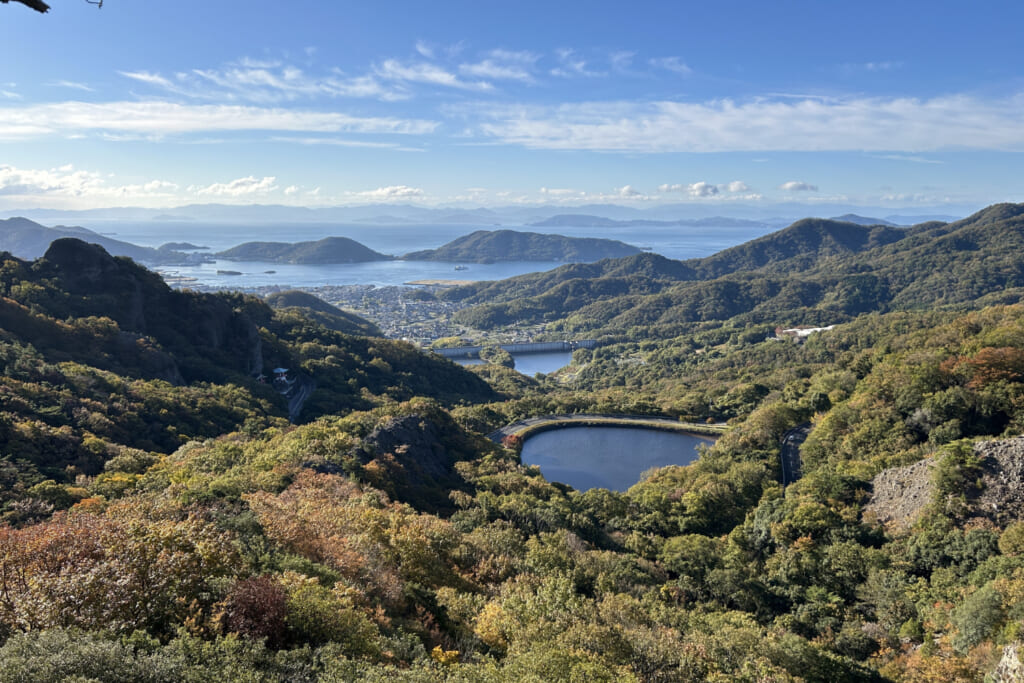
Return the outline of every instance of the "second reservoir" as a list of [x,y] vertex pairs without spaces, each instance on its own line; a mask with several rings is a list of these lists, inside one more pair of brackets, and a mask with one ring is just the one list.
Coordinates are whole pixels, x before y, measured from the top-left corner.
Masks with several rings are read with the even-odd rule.
[[678,432],[639,428],[592,426],[581,426],[549,430],[528,438],[522,446],[521,457],[523,464],[538,465],[547,480],[568,484],[581,491],[593,488],[605,488],[622,492],[639,481],[641,474],[650,468],[688,464],[698,458],[698,445],[711,445],[714,439]]

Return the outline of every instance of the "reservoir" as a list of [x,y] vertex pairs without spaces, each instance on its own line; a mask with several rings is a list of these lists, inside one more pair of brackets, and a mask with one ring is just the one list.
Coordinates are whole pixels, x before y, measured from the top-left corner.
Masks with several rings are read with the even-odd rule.
[[[572,351],[557,351],[555,352],[529,353],[517,353],[511,354],[515,362],[515,370],[529,377],[533,377],[537,373],[548,374],[570,364],[572,360]],[[452,360],[461,365],[478,365],[484,362],[478,359],[453,358]]]
[[639,428],[591,426],[582,426],[548,430],[530,437],[522,444],[521,459],[524,464],[537,465],[547,480],[567,484],[581,491],[596,488],[624,491],[639,481],[642,473],[651,468],[687,464],[698,458],[698,445],[710,446],[714,439],[678,432]]

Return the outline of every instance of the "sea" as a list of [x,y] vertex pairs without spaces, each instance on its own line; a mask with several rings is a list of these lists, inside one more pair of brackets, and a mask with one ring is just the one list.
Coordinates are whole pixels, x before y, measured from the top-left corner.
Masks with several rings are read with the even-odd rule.
[[[143,246],[158,247],[169,242],[185,242],[207,248],[211,254],[250,241],[294,242],[313,241],[332,236],[347,237],[381,253],[398,256],[417,250],[436,248],[459,237],[481,229],[506,229],[557,234],[573,237],[594,237],[618,240],[675,260],[703,257],[767,234],[777,228],[764,226],[719,227],[663,226],[599,227],[546,227],[511,225],[440,224],[418,225],[382,225],[326,223],[240,224],[179,221],[94,222],[85,226],[109,237]],[[214,288],[252,289],[271,286],[303,288],[329,285],[370,284],[377,286],[400,285],[426,280],[498,280],[522,274],[549,270],[563,264],[559,262],[520,261],[486,264],[395,260],[353,264],[299,265],[218,260],[207,264],[161,268],[164,275],[188,278],[196,285]],[[226,270],[241,274],[224,274]]]

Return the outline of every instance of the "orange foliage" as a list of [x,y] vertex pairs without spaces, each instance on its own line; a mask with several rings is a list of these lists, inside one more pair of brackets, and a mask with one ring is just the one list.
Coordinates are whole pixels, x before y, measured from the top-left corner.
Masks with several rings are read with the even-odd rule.
[[228,538],[205,523],[192,518],[181,521],[117,520],[87,513],[59,513],[48,521],[21,529],[0,526],[0,621],[13,629],[25,630],[64,626],[123,630],[146,629],[154,633],[165,632],[193,617],[201,602],[209,600],[208,580],[229,574],[236,560]]

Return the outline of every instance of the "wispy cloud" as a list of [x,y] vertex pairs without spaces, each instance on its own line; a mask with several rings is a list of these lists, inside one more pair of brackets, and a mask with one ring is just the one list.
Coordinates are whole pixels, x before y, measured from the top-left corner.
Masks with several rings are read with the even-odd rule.
[[393,185],[360,192],[351,192],[347,193],[348,196],[356,199],[377,202],[391,202],[424,198],[425,192],[420,188],[412,187],[404,185]]
[[216,183],[203,187],[191,186],[189,190],[200,196],[215,196],[238,197],[267,194],[278,189],[276,182],[276,177],[271,176],[260,178],[249,176],[230,181],[226,183]]
[[628,73],[636,53],[632,51],[617,51],[609,54],[609,61],[613,70],[618,73]]
[[72,135],[93,132],[116,134],[160,136],[178,134],[221,132],[256,131],[422,135],[434,132],[440,123],[433,121],[387,117],[357,117],[342,113],[305,110],[233,105],[190,105],[158,101],[90,103],[72,101],[54,104],[0,107],[0,139],[17,139],[47,135]]
[[95,92],[95,89],[84,83],[76,82],[65,80],[61,80],[45,84],[51,87],[56,87],[72,89],[88,92]]
[[889,154],[885,155],[874,155],[875,158],[924,164],[941,164],[946,163],[940,160],[933,159],[917,155],[895,154]]
[[786,182],[780,185],[779,189],[789,192],[817,192],[819,188],[815,185],[808,183],[794,180]]
[[121,71],[121,75],[169,93],[193,99],[269,103],[318,98],[371,98],[389,101],[405,99],[410,95],[402,89],[388,86],[372,75],[348,76],[334,69],[325,74],[315,75],[295,66],[273,61],[244,58],[220,68],[200,69],[177,73],[170,77],[146,71]]
[[638,152],[827,151],[917,152],[950,149],[1024,150],[1024,95],[1001,100],[983,100],[963,94],[930,99],[896,98],[802,99],[798,100],[758,98],[750,101],[716,100],[699,103],[673,102],[609,102],[573,103],[550,107],[534,106],[479,108],[481,134],[503,142],[533,148]]
[[416,42],[415,49],[423,58],[432,59],[435,57],[435,49],[431,44],[421,40]]
[[390,142],[381,142],[329,137],[319,137],[277,136],[269,139],[275,142],[283,142],[311,146],[317,145],[375,149],[409,152],[423,152],[424,148],[411,147]]
[[560,65],[550,71],[551,75],[567,78],[576,77],[594,77],[607,75],[603,72],[590,69],[587,61],[578,55],[575,50],[567,48],[557,49],[555,54]]
[[654,58],[648,61],[652,66],[672,72],[681,75],[691,75],[693,70],[677,56]]
[[531,83],[534,79],[532,71],[540,55],[524,51],[513,51],[498,49],[489,52],[485,58],[478,62],[461,64],[458,69],[463,75],[494,80],[513,80]]
[[466,90],[487,91],[493,89],[493,85],[486,81],[466,81],[461,79],[455,74],[435,64],[426,62],[404,63],[395,59],[387,59],[375,68],[375,74],[381,78],[392,81],[422,83]]

